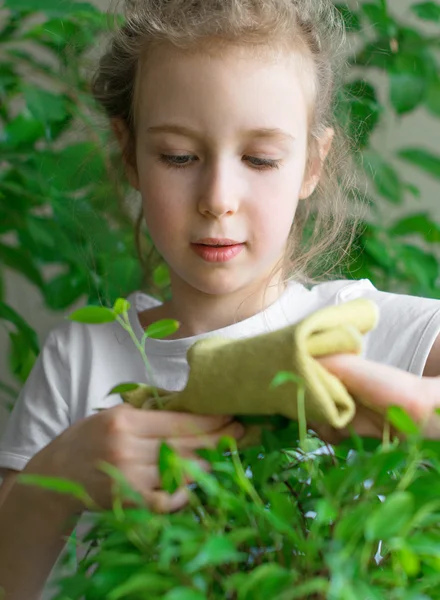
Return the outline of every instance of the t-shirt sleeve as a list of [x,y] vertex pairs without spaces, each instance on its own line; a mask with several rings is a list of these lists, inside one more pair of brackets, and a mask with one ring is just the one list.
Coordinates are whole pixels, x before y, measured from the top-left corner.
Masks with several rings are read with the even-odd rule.
[[48,337],[20,393],[8,418],[5,430],[0,440],[0,475],[2,468],[9,468],[21,471],[32,457],[70,426],[70,418],[67,400],[69,391],[69,371],[63,358],[61,344],[55,329]]
[[440,333],[440,300],[386,292],[378,290],[368,279],[351,282],[338,292],[338,302],[344,302],[361,297],[370,299],[376,303],[379,309],[380,317],[376,329],[366,334],[363,356],[368,359],[397,367],[411,373],[422,376],[428,356],[437,337]]

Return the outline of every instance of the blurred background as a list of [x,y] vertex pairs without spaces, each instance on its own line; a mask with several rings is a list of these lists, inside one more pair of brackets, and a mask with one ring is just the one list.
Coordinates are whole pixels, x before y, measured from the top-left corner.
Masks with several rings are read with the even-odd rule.
[[[149,279],[144,278],[137,256],[133,233],[137,214],[138,198],[111,180],[115,161],[105,119],[96,112],[86,84],[105,40],[107,0],[71,3],[58,0],[5,0],[0,9],[0,437],[14,401],[49,331],[78,306],[108,302],[142,287],[158,297],[165,298],[169,291],[167,270],[153,254]],[[351,133],[362,156],[366,190],[372,204],[345,272],[352,278],[368,277],[381,289],[439,298],[440,186],[440,5],[436,2],[416,2],[408,0],[336,3],[346,19],[350,43],[350,72],[344,92]],[[140,251],[145,256],[153,251],[146,231]]]

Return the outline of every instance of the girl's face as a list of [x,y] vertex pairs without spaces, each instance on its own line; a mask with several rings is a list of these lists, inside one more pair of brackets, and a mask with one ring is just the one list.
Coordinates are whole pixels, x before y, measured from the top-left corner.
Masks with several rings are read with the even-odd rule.
[[[154,54],[144,66],[138,86],[136,168],[129,173],[130,181],[141,193],[147,227],[156,247],[170,268],[173,289],[188,286],[205,294],[227,294],[252,286],[257,280],[265,285],[272,270],[282,257],[299,199],[311,194],[318,178],[304,182],[308,128],[307,90],[303,88],[298,72],[308,64],[292,55],[280,55],[277,59],[255,55],[241,48],[230,48],[217,57],[210,54],[189,54],[167,47]],[[241,252],[228,262],[208,262],[195,252],[193,243],[204,238],[228,238],[244,244]]]

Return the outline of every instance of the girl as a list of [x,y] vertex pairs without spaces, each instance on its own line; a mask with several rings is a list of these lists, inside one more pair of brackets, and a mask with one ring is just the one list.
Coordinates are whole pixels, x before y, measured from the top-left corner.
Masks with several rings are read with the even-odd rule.
[[[330,280],[307,287],[311,265],[321,258],[323,266],[338,243],[343,254],[351,237],[345,234],[346,188],[353,174],[341,170],[347,146],[333,116],[344,29],[331,0],[127,0],[126,22],[102,58],[93,81],[93,94],[107,113],[119,144],[127,177],[141,197],[145,221],[155,245],[171,269],[172,300],[164,303],[139,292],[131,295],[130,322],[139,339],[147,325],[162,318],[177,318],[182,328],[166,340],[146,339],[146,349],[158,386],[172,391],[184,388],[188,372],[185,352],[198,339],[216,334],[238,339],[289,325],[320,308],[364,296],[377,302],[382,317],[378,328],[366,336],[364,357],[340,356],[322,359],[324,365],[339,376],[354,396],[383,406],[399,402],[418,420],[425,416],[440,396],[436,377],[440,365],[434,344],[440,329],[440,302],[378,291],[369,281]],[[213,445],[224,435],[241,436],[241,427],[230,417],[212,417],[137,411],[106,392],[118,383],[145,378],[142,360],[128,335],[116,323],[95,327],[66,322],[51,333],[12,413],[0,449],[0,464],[6,474],[0,493],[0,584],[6,591],[6,600],[37,600],[65,543],[61,536],[70,534],[83,510],[77,501],[13,482],[18,471],[66,477],[81,483],[100,507],[111,507],[111,480],[95,467],[100,460],[115,464],[154,510],[175,511],[186,504],[185,489],[170,496],[161,491],[156,461],[160,440],[165,439],[184,455],[191,456],[196,448]],[[354,425],[360,434],[380,435],[381,427],[376,415],[360,407]],[[302,235],[312,217],[314,225],[307,252],[301,247]],[[440,430],[432,425],[428,435],[438,436]],[[92,414],[97,406],[109,409]]]

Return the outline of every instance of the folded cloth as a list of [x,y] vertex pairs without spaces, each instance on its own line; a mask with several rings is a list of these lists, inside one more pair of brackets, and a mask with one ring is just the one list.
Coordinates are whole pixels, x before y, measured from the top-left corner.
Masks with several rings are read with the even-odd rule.
[[[341,381],[323,367],[316,359],[326,355],[341,353],[362,353],[363,334],[375,328],[378,322],[379,312],[377,305],[369,300],[363,298],[318,310],[296,324],[268,333],[249,338],[233,340],[217,336],[197,341],[188,351],[187,358],[190,369],[186,387],[177,393],[157,388],[159,400],[153,396],[153,386],[143,386],[133,391],[121,394],[123,400],[139,408],[150,410],[158,409],[209,415],[280,415],[292,420],[298,420],[298,388],[303,384],[306,420],[310,424],[328,424],[338,429],[348,426],[355,414],[355,402]],[[245,425],[246,431],[239,444],[241,448],[257,443],[261,437],[262,425]],[[300,382],[289,380],[274,388],[271,384],[278,372],[291,372],[299,378]]]

